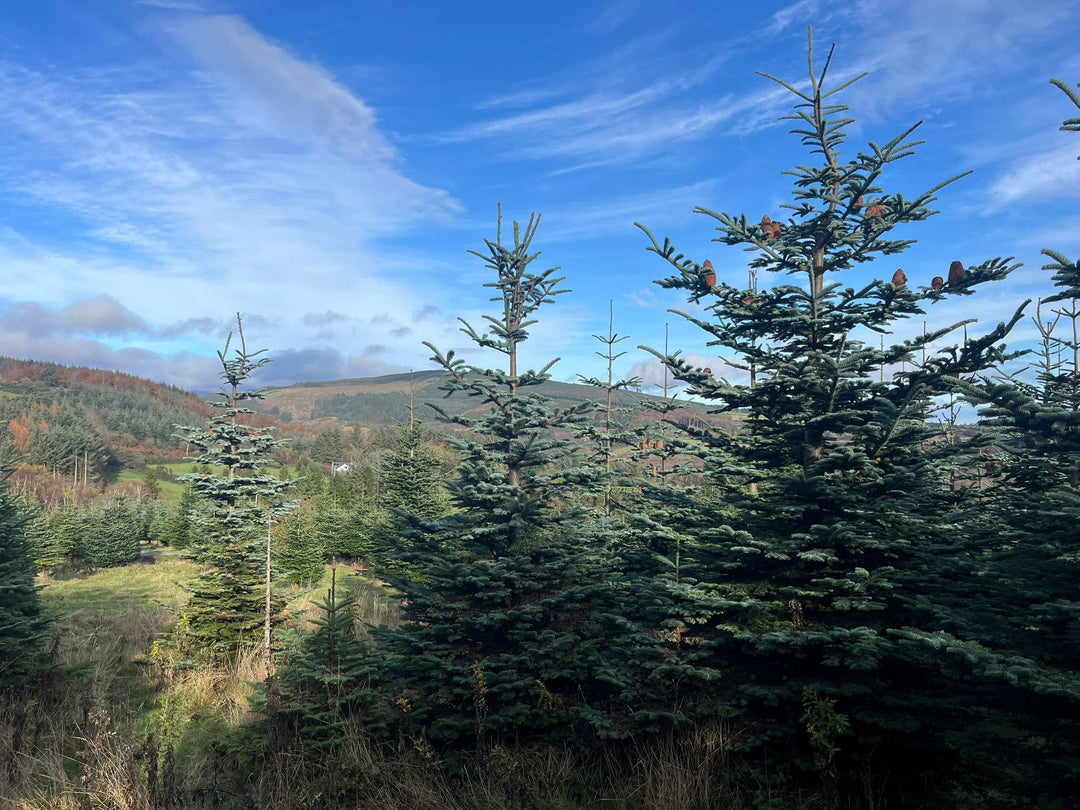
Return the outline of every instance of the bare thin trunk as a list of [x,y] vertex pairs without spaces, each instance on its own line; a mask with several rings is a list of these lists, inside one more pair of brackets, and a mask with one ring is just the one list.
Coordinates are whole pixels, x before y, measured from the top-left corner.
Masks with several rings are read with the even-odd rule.
[[272,628],[271,624],[272,612],[272,596],[271,585],[272,573],[271,558],[272,536],[271,532],[272,524],[272,515],[268,511],[267,520],[267,532],[265,570],[265,601],[264,624],[264,656],[267,678],[271,677],[273,673],[272,644]]

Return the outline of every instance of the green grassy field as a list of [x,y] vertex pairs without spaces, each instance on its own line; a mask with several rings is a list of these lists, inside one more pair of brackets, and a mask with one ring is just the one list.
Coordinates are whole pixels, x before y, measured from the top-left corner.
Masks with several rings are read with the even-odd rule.
[[[197,564],[178,556],[142,557],[138,562],[120,568],[100,569],[88,575],[60,579],[47,575],[39,575],[42,603],[50,615],[61,620],[78,613],[96,616],[106,625],[112,617],[133,612],[163,610],[175,616],[187,601],[189,588],[195,583],[199,570]],[[399,611],[396,598],[379,583],[348,568],[338,567],[337,587],[357,600],[357,615],[362,622],[374,624],[397,624]],[[313,627],[311,620],[319,613],[316,604],[325,597],[331,585],[332,569],[327,565],[322,580],[309,587],[283,586],[279,591],[286,598],[285,624],[309,630]]]
[[[172,503],[178,503],[185,489],[185,485],[174,481],[158,480],[159,496],[162,500]],[[154,467],[162,466],[168,469],[172,476],[177,477],[193,472],[198,465],[180,462],[161,465],[150,465]],[[122,470],[117,477],[119,482],[145,483],[146,477],[146,470]],[[285,467],[285,471],[291,479],[296,476],[296,468]],[[280,469],[271,469],[272,474],[280,474]]]
[[125,567],[98,570],[88,576],[58,579],[45,575],[39,577],[38,583],[44,586],[41,595],[42,603],[51,615],[61,617],[80,611],[109,614],[123,613],[135,609],[165,609],[173,613],[187,601],[186,587],[194,583],[198,570],[194,563],[179,557],[149,557]]

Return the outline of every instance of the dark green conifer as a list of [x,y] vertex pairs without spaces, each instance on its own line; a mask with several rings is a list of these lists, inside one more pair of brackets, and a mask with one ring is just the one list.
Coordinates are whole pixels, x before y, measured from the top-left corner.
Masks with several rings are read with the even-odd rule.
[[378,664],[370,646],[356,633],[355,600],[338,584],[336,568],[326,595],[316,606],[323,614],[314,620],[316,631],[301,638],[290,637],[287,665],[280,671],[279,684],[282,702],[281,717],[290,727],[304,750],[320,758],[332,756],[344,746],[356,729],[355,722],[362,721],[367,732],[374,734],[381,725],[384,731],[391,717],[386,711],[375,711],[381,699],[371,686],[378,678]]
[[389,666],[412,722],[421,725],[430,741],[444,747],[475,747],[482,757],[496,743],[563,738],[581,741],[591,735],[622,735],[631,729],[635,629],[620,613],[620,560],[607,550],[594,515],[572,505],[584,493],[599,494],[603,488],[602,471],[575,463],[573,446],[559,433],[583,424],[592,406],[584,405],[557,410],[533,389],[548,378],[555,359],[536,370],[521,368],[519,354],[539,311],[564,292],[556,269],[533,271],[532,241],[540,218],[533,216],[524,228],[515,223],[512,243],[503,243],[501,230],[479,255],[495,278],[487,284],[498,307],[481,332],[463,320],[461,329],[479,349],[495,354],[501,362],[474,365],[430,345],[436,362],[447,372],[446,394],[471,397],[483,416],[443,417],[471,429],[470,438],[449,437],[463,459],[448,486],[455,510],[437,521],[408,516],[400,555],[409,565],[408,574],[391,578],[406,600],[402,628],[380,636],[391,657]]
[[[1072,719],[1080,714],[1080,592],[1077,587],[1080,556],[1080,264],[1056,250],[1045,249],[1055,291],[1040,301],[1034,321],[1042,340],[1027,373],[960,385],[970,402],[987,406],[981,413],[978,439],[984,451],[977,457],[981,468],[980,511],[969,525],[982,542],[976,572],[993,596],[975,603],[981,631],[978,648],[962,650],[965,655],[979,655],[992,670],[999,692],[974,755],[1003,767],[1014,777],[1012,797],[1049,804],[1080,791],[1080,733]],[[1080,95],[1062,81],[1053,81],[1080,110]],[[1001,647],[1012,651],[1012,658],[1002,663],[987,654]],[[1038,748],[1009,746],[1014,739],[1039,740]],[[1066,120],[1061,129],[1080,132],[1080,118]]]
[[326,555],[337,556],[355,559],[370,557],[374,544],[374,538],[382,526],[383,515],[367,503],[344,503],[330,493],[317,495],[312,501],[313,508],[312,529],[318,544]]
[[198,498],[188,485],[184,490],[178,503],[169,508],[162,534],[162,542],[178,550],[185,550],[192,544],[193,524],[198,504]]
[[133,504],[121,496],[112,499],[93,513],[93,527],[86,542],[86,560],[96,567],[117,567],[129,564],[139,557],[140,549],[141,521]]
[[287,582],[308,586],[320,580],[325,572],[325,552],[319,534],[313,530],[306,515],[294,513],[286,520],[284,536],[277,559],[278,575]]
[[47,633],[48,623],[42,611],[34,579],[37,569],[34,562],[34,552],[25,535],[25,519],[6,490],[6,482],[0,480],[0,690],[23,685],[39,676],[42,671],[44,640]]
[[193,493],[204,503],[194,527],[188,553],[207,568],[200,574],[185,612],[185,642],[194,650],[206,651],[215,656],[234,654],[241,646],[252,646],[268,633],[268,619],[278,612],[272,604],[268,611],[270,522],[284,507],[281,498],[290,483],[260,470],[270,461],[271,452],[281,444],[270,427],[256,428],[241,421],[253,411],[245,403],[262,396],[242,387],[256,370],[269,362],[261,350],[249,353],[238,314],[238,347],[230,358],[231,333],[219,355],[225,385],[217,400],[210,404],[217,410],[204,428],[184,428],[183,439],[200,452],[189,460],[210,470],[192,473],[177,480],[189,482]]
[[347,460],[349,452],[340,430],[336,428],[321,432],[313,442],[309,450],[309,455],[313,460],[327,465],[331,465],[336,462],[343,462]]
[[52,571],[67,560],[64,551],[59,545],[50,529],[50,515],[35,499],[21,499],[19,505],[20,509],[26,517],[27,521],[24,531],[27,540],[32,548],[36,570],[45,571]]
[[[778,739],[816,763],[830,805],[862,789],[854,774],[868,772],[869,753],[922,768],[929,795],[945,786],[933,779],[961,756],[943,740],[970,720],[964,699],[949,691],[980,667],[964,669],[918,634],[949,630],[965,641],[968,628],[949,608],[951,579],[969,574],[973,539],[957,532],[932,446],[935,431],[926,422],[935,397],[949,392],[953,375],[985,370],[1004,356],[1001,340],[1021,314],[986,335],[916,362],[922,346],[946,339],[959,325],[879,348],[878,339],[935,302],[972,294],[977,286],[1006,276],[1010,260],[993,259],[965,269],[959,261],[904,271],[889,263],[870,283],[849,287],[849,272],[902,252],[911,240],[891,238],[893,229],[931,217],[934,195],[956,177],[910,199],[886,185],[889,165],[914,153],[913,126],[893,139],[846,158],[841,155],[850,118],[832,96],[861,77],[826,88],[832,52],[818,74],[810,51],[810,84],[801,88],[767,75],[797,97],[793,130],[817,161],[788,172],[796,178],[786,217],[735,215],[697,208],[717,223],[716,242],[750,251],[751,285],[716,280],[709,269],[649,235],[652,250],[676,270],[659,285],[685,291],[705,312],[678,313],[707,332],[709,343],[752,372],[748,383],[731,382],[673,356],[654,352],[691,391],[741,422],[740,430],[708,436],[708,474],[734,520],[714,505],[696,510],[679,507],[656,517],[677,546],[686,594],[672,607],[690,610],[682,640],[727,683],[729,704],[757,723],[757,740]],[[949,276],[948,282],[930,283],[933,275]]]
[[401,510],[428,519],[437,519],[448,511],[448,496],[442,484],[441,462],[427,444],[422,426],[413,419],[409,423],[400,425],[395,436],[393,449],[383,456],[380,465],[381,493],[381,507],[387,510]]
[[38,549],[39,559],[43,568],[54,568],[65,562],[86,560],[97,522],[94,510],[88,507],[81,507],[76,504],[67,504],[46,514],[47,532],[34,531],[34,536],[40,538],[43,545]]

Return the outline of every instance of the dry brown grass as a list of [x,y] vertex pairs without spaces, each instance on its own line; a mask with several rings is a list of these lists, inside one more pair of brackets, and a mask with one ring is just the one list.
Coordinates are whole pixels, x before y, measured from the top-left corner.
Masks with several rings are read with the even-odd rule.
[[61,665],[81,669],[79,678],[70,677],[30,693],[6,696],[6,705],[0,707],[0,761],[7,763],[6,779],[0,779],[0,799],[14,807],[38,810],[53,808],[147,810],[137,756],[136,736],[132,732],[135,708],[145,687],[142,676],[132,666],[129,650],[141,648],[134,642],[156,618],[140,615],[118,623],[115,633],[83,626],[85,614],[65,620],[56,654]]

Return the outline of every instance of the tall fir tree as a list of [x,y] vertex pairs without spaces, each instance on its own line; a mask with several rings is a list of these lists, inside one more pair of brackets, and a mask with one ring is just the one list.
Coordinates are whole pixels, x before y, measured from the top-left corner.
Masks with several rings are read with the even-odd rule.
[[6,480],[0,480],[0,691],[25,685],[41,675],[44,658],[44,642],[48,629],[48,622],[40,604],[39,589],[35,584],[36,566],[34,560],[34,551],[27,539],[25,532],[26,516],[21,514],[6,488]]
[[[980,512],[971,523],[984,541],[978,568],[980,579],[993,589],[993,599],[979,602],[982,646],[1011,648],[1015,655],[1001,671],[1002,691],[991,732],[984,735],[980,753],[1017,739],[1039,742],[1009,751],[1007,773],[1013,773],[1019,794],[1048,804],[1065,796],[1080,797],[1080,733],[1072,719],[1080,715],[1080,518],[1080,263],[1053,249],[1043,249],[1056,291],[1041,300],[1034,319],[1042,344],[1026,373],[958,384],[970,402],[982,406],[978,439],[984,447]],[[1065,82],[1053,81],[1080,110],[1080,95]],[[1065,122],[1060,129],[1080,133],[1080,117]]]
[[[877,342],[931,306],[1005,277],[1012,268],[1009,259],[904,271],[889,264],[884,279],[847,287],[851,272],[902,252],[912,241],[890,237],[893,229],[930,218],[936,193],[956,177],[912,198],[885,189],[885,171],[921,143],[911,139],[917,124],[887,142],[842,158],[849,116],[832,97],[862,76],[826,88],[833,51],[818,73],[810,41],[809,83],[800,87],[763,73],[796,97],[793,132],[817,161],[785,172],[796,178],[786,219],[696,210],[717,222],[716,242],[750,251],[751,285],[718,282],[712,269],[651,236],[649,248],[676,271],[658,284],[685,292],[704,312],[677,313],[706,332],[709,342],[751,373],[748,384],[728,381],[673,355],[655,352],[692,393],[741,421],[740,430],[708,436],[709,477],[738,517],[725,519],[718,509],[669,509],[667,532],[680,541],[680,563],[685,575],[671,609],[688,611],[681,642],[723,679],[728,705],[755,723],[757,741],[776,740],[814,764],[829,805],[864,799],[858,773],[876,775],[878,791],[894,783],[868,760],[872,755],[909,764],[907,790],[931,796],[950,787],[941,778],[963,755],[949,735],[971,722],[973,711],[961,685],[967,679],[990,678],[1002,655],[953,657],[976,630],[949,593],[954,581],[969,575],[977,541],[958,530],[932,448],[935,438],[927,417],[936,397],[949,392],[953,375],[977,373],[1006,357],[1001,341],[1021,315],[962,346],[951,346],[918,362],[923,347],[948,338],[961,324],[900,342]],[[757,277],[775,286],[758,288]]]
[[278,576],[288,582],[308,586],[320,580],[325,572],[325,550],[320,536],[313,528],[308,516],[299,512],[294,512],[285,520],[284,533],[277,556]]
[[203,428],[182,428],[182,438],[200,452],[188,460],[209,470],[182,475],[178,480],[189,483],[193,494],[202,500],[205,508],[194,513],[199,522],[191,528],[188,551],[203,567],[184,613],[183,632],[188,649],[208,652],[214,657],[234,655],[240,648],[254,646],[261,637],[265,645],[270,621],[277,611],[270,590],[270,522],[290,505],[282,501],[290,483],[262,470],[274,450],[282,444],[271,427],[253,427],[242,420],[254,411],[245,404],[261,397],[260,393],[242,388],[254,372],[270,361],[262,351],[248,351],[239,314],[236,334],[239,345],[230,358],[231,333],[219,355],[225,387],[211,404],[216,411]]
[[404,597],[404,623],[398,630],[381,634],[381,644],[391,655],[389,666],[412,725],[421,728],[429,741],[445,749],[474,748],[482,758],[496,744],[626,734],[631,724],[636,628],[620,615],[621,583],[618,558],[607,550],[594,515],[572,505],[584,493],[600,494],[603,487],[602,469],[582,467],[573,461],[574,448],[564,435],[584,423],[592,406],[586,404],[558,410],[533,390],[548,378],[555,359],[536,370],[523,368],[519,352],[541,310],[565,292],[556,268],[535,272],[532,243],[540,220],[534,215],[524,227],[514,224],[512,244],[502,241],[501,212],[497,237],[486,241],[486,252],[474,251],[495,277],[485,285],[494,291],[497,313],[485,316],[484,332],[462,320],[462,330],[479,349],[495,354],[501,361],[488,369],[431,346],[434,361],[447,372],[446,394],[471,396],[483,416],[441,416],[472,431],[469,438],[449,437],[463,459],[448,486],[455,510],[435,522],[413,514],[406,521],[400,553],[409,573],[391,578]]
[[404,511],[427,519],[437,519],[448,512],[449,498],[443,486],[440,460],[429,446],[421,423],[417,421],[410,401],[410,422],[398,426],[393,447],[380,461],[380,477],[381,505],[384,509]]

